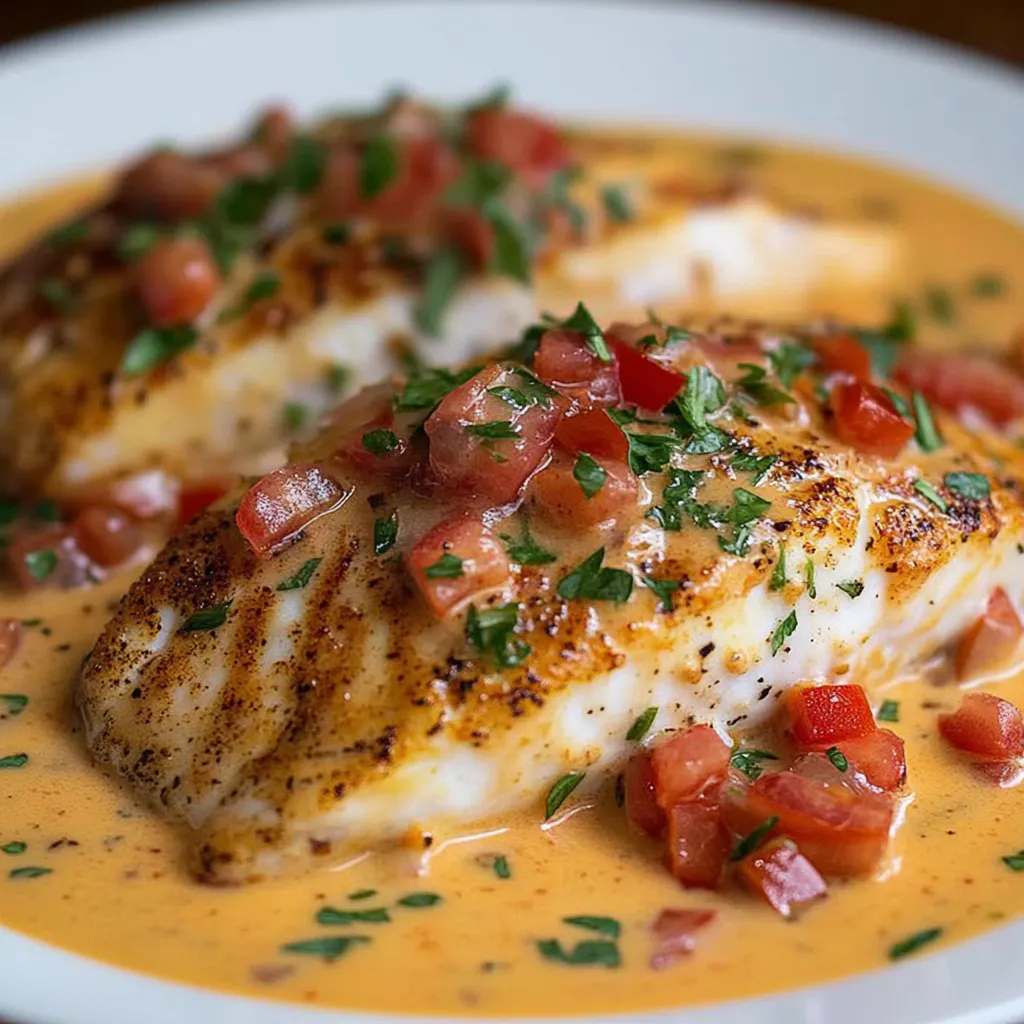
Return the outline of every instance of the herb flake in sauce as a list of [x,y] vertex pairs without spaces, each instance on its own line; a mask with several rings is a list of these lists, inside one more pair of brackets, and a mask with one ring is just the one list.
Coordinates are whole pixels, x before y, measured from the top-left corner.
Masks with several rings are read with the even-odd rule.
[[391,919],[388,908],[382,907],[363,910],[341,910],[328,906],[323,906],[316,915],[316,923],[327,926],[339,926],[354,923],[389,923]]
[[216,629],[226,622],[232,601],[228,601],[194,612],[180,627],[180,632],[187,632],[206,631]]
[[991,485],[988,477],[983,474],[966,472],[949,472],[944,475],[944,483],[947,489],[968,501],[979,502],[987,500],[991,494]]
[[778,824],[780,820],[778,816],[772,816],[765,820],[737,843],[730,857],[730,862],[739,862],[758,848],[767,836]]
[[618,939],[621,932],[621,926],[619,920],[604,916],[578,915],[563,918],[563,923],[576,927],[608,936],[613,939]]
[[0,757],[0,769],[15,769],[23,767],[29,760],[29,755],[25,753],[17,753],[19,754],[8,755]]
[[675,609],[673,595],[681,586],[678,581],[665,579],[656,579],[642,574],[640,578],[644,586],[651,590],[657,597],[663,610],[668,613],[672,613]]
[[280,592],[304,588],[309,582],[322,560],[321,556],[308,560],[290,577],[278,584],[276,590]]
[[148,327],[139,332],[129,343],[122,358],[120,369],[126,376],[140,376],[165,363],[179,353],[192,347],[198,339],[198,332],[190,325],[162,328]]
[[899,702],[894,700],[885,700],[881,705],[876,716],[878,721],[891,722],[899,722]]
[[333,963],[345,955],[354,946],[371,942],[369,936],[353,935],[347,936],[331,936],[299,941],[287,944],[281,947],[281,952],[287,954],[321,957],[328,963]]
[[618,967],[621,963],[621,957],[616,943],[604,940],[585,940],[569,950],[565,949],[557,939],[538,940],[537,946],[540,953],[545,959],[573,966],[598,965],[609,967]]
[[374,554],[379,556],[391,550],[397,540],[398,530],[398,515],[396,510],[386,517],[379,517],[374,520],[373,538]]
[[787,639],[793,635],[797,628],[798,622],[796,611],[792,610],[779,624],[776,628],[771,639],[771,647],[772,655],[775,656],[784,645]]
[[397,900],[397,905],[409,908],[423,908],[433,906],[441,902],[442,898],[440,895],[429,892],[414,892],[403,897]]
[[748,777],[751,781],[755,781],[763,774],[762,761],[771,760],[778,760],[778,756],[768,751],[757,749],[737,749],[731,755],[729,763]]
[[630,727],[626,735],[627,742],[638,742],[644,738],[650,730],[657,715],[658,708],[654,706],[648,708],[636,718]]
[[565,801],[584,779],[587,772],[579,771],[573,771],[562,776],[553,784],[547,795],[545,807],[545,820],[549,820],[559,809]]
[[917,932],[907,938],[892,945],[888,951],[888,957],[893,960],[899,959],[915,952],[938,939],[943,934],[943,928],[935,927]]
[[607,471],[588,453],[581,451],[577,456],[572,475],[589,501],[603,488],[608,476]]
[[583,599],[610,601],[619,604],[627,602],[632,594],[633,576],[626,570],[602,566],[606,548],[601,547],[561,580],[557,589],[558,596],[568,600]]

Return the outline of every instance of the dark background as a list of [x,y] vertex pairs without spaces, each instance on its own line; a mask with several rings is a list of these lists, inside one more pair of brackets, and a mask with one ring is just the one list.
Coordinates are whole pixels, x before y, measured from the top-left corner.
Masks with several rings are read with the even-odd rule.
[[[1024,0],[805,0],[804,6],[855,14],[907,28],[955,42],[986,54],[1024,67]],[[0,44],[50,29],[115,12],[154,6],[166,0],[22,0],[0,0]]]

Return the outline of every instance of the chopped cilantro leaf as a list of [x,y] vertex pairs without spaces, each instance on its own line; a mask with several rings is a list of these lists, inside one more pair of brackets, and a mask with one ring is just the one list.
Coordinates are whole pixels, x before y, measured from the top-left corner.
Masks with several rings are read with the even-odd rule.
[[949,472],[944,475],[944,484],[950,491],[969,501],[978,502],[987,500],[991,494],[991,486],[988,477],[983,474],[964,472]]
[[572,949],[566,950],[557,939],[544,939],[537,942],[538,950],[544,959],[574,966],[597,965],[613,968],[621,965],[621,958],[618,946],[615,942],[604,940],[587,940],[577,943]]
[[127,227],[118,242],[116,249],[118,257],[125,262],[131,262],[140,258],[158,241],[161,235],[161,228],[154,223],[138,222]]
[[718,536],[719,547],[725,552],[742,558],[749,552],[749,545],[752,528],[748,525],[743,525],[737,529],[734,535],[731,539],[723,535]]
[[497,275],[509,277],[524,284],[530,284],[533,252],[532,240],[527,226],[516,219],[505,206],[496,200],[492,200],[485,205],[486,216],[493,230],[494,238],[494,246],[489,269]]
[[545,820],[549,819],[557,812],[568,797],[585,778],[586,773],[582,771],[572,771],[562,776],[553,784],[546,797],[545,810]]
[[858,598],[864,592],[864,583],[858,580],[853,580],[836,583],[836,586],[845,593],[852,599]]
[[784,389],[791,388],[803,370],[815,364],[817,360],[815,353],[806,347],[788,341],[782,343],[777,349],[769,353],[769,360]]
[[601,197],[606,212],[610,220],[617,223],[624,223],[633,219],[634,213],[631,203],[624,187],[619,185],[609,185],[602,188]]
[[376,428],[363,434],[361,441],[363,448],[367,451],[377,455],[385,455],[399,447],[399,439],[393,431],[382,428]]
[[387,923],[391,920],[388,908],[382,907],[363,910],[341,910],[328,906],[322,906],[316,916],[316,923],[327,926],[340,926],[355,923]]
[[881,705],[877,714],[878,721],[893,722],[899,722],[899,703],[894,700],[885,700]]
[[24,553],[23,560],[25,567],[32,579],[41,582],[47,579],[57,567],[58,559],[56,552],[51,549],[38,549]]
[[731,754],[730,764],[742,772],[753,781],[760,777],[763,773],[761,762],[767,760],[778,760],[778,756],[770,752],[757,749],[738,749]]
[[618,939],[621,932],[621,926],[619,921],[613,918],[602,916],[578,915],[563,918],[563,923],[590,931],[605,935],[613,939]]
[[464,427],[466,433],[489,440],[514,439],[518,438],[522,430],[510,420],[496,420],[482,423],[470,424]]
[[5,717],[12,718],[22,713],[29,702],[29,698],[25,695],[21,694],[8,694],[0,693],[0,709]]
[[573,476],[589,501],[603,488],[608,476],[607,471],[589,454],[581,451],[577,456],[573,470]]
[[379,517],[374,520],[373,536],[374,554],[379,556],[391,550],[397,540],[398,530],[398,514],[396,510],[386,517]]
[[302,565],[292,576],[283,581],[276,587],[277,591],[282,592],[297,589],[303,589],[309,582],[322,560],[321,556],[307,560]]
[[284,417],[286,426],[292,430],[297,430],[306,424],[308,420],[310,412],[309,407],[302,403],[298,402],[286,402],[284,408]]
[[760,456],[743,452],[734,456],[730,463],[731,468],[737,472],[748,472],[753,474],[752,482],[755,486],[761,483],[771,468],[780,459],[778,454]]
[[427,892],[415,892],[407,895],[397,900],[397,904],[404,907],[413,908],[421,908],[433,906],[441,902],[443,897],[435,893]]
[[478,610],[474,604],[470,604],[466,625],[466,636],[470,643],[479,651],[492,654],[498,666],[504,668],[517,666],[523,662],[532,649],[529,645],[515,636],[519,618],[520,604],[513,601],[500,606]]
[[122,358],[120,370],[129,377],[141,375],[167,362],[177,354],[193,346],[199,338],[198,333],[192,326],[158,327],[148,327],[136,334],[127,347]]
[[602,546],[560,581],[557,590],[559,596],[567,600],[578,599],[604,600],[623,603],[629,600],[633,586],[633,578],[630,573],[622,569],[602,567],[605,550]]
[[781,404],[790,404],[794,402],[792,396],[766,381],[767,373],[762,367],[748,363],[740,363],[737,367],[746,371],[745,375],[735,381],[736,385],[760,406],[769,406]]
[[[1001,859],[1006,866],[1015,872],[1019,872],[1024,871],[1024,849],[1014,854],[1003,856]],[[6,846],[3,851],[7,852]]]
[[978,275],[970,282],[969,289],[971,295],[976,298],[993,298],[1001,296],[1006,290],[1005,280],[996,273],[984,273]]
[[931,452],[939,449],[943,446],[944,442],[935,425],[929,405],[923,395],[918,391],[914,391],[912,395],[912,405],[917,427],[915,438],[922,451]]
[[905,342],[913,339],[916,333],[916,323],[912,308],[909,303],[904,300],[898,300],[893,303],[891,311],[890,321],[883,330],[884,334],[893,341],[900,342]]
[[731,862],[739,862],[757,849],[768,835],[779,824],[779,816],[772,816],[765,820],[737,843],[730,857]]
[[692,368],[687,375],[687,381],[682,393],[675,400],[675,406],[685,425],[693,434],[700,435],[711,429],[707,421],[707,417],[721,408],[725,401],[725,391],[721,381],[705,367],[699,365]]
[[653,591],[659,600],[662,608],[669,613],[674,611],[673,593],[681,587],[679,581],[663,579],[659,580],[645,575],[641,575],[641,582],[649,589]]
[[508,534],[499,534],[505,544],[507,552],[512,560],[521,565],[532,565],[547,564],[556,560],[556,555],[537,544],[530,532],[527,520],[523,518],[520,522],[520,533],[518,537]]
[[281,184],[284,188],[305,195],[316,189],[322,179],[327,157],[327,151],[324,144],[307,136],[299,135],[293,139],[285,162],[280,171]]
[[626,737],[627,741],[632,742],[638,742],[644,738],[650,730],[657,715],[658,710],[657,707],[649,707],[640,715],[634,721],[627,732]]
[[424,571],[425,576],[429,579],[457,578],[464,575],[463,559],[446,552],[436,562],[426,567]]
[[346,954],[353,946],[370,942],[369,937],[357,935],[335,936],[331,935],[314,939],[292,942],[281,947],[281,952],[287,954],[317,956],[322,958],[328,963],[333,963]]
[[29,755],[25,753],[19,753],[17,754],[0,756],[0,769],[15,769],[23,767],[29,760]]
[[817,593],[815,579],[815,565],[812,559],[808,557],[805,564],[806,585],[808,596],[812,599],[816,599]]
[[774,657],[785,644],[786,640],[794,634],[798,625],[798,621],[796,611],[792,610],[779,624],[776,628],[771,639],[771,648],[772,654]]
[[915,490],[923,496],[943,513],[948,512],[948,504],[931,484],[921,479],[916,479],[913,485]]
[[949,289],[941,286],[930,286],[925,290],[924,297],[925,304],[930,316],[939,323],[946,325],[951,324],[955,318],[955,310],[954,301]]
[[441,246],[433,252],[427,263],[420,299],[415,311],[415,321],[420,330],[428,337],[435,337],[440,334],[445,316],[466,269],[465,262],[459,250],[446,246]]
[[600,327],[583,303],[579,302],[573,314],[561,324],[563,328],[583,334],[589,348],[601,361],[607,363],[612,362],[612,356]]
[[936,940],[942,935],[942,929],[937,927],[920,931],[899,942],[892,945],[888,952],[889,959],[899,959],[914,952]]
[[825,753],[830,762],[841,772],[847,772],[849,768],[849,764],[846,757],[837,746],[831,746]]
[[628,461],[631,469],[639,476],[649,472],[659,472],[667,466],[674,451],[678,450],[682,442],[676,435],[643,434],[631,431],[623,431],[628,441]]
[[378,135],[368,141],[363,155],[360,174],[360,183],[361,193],[364,198],[372,198],[384,191],[397,175],[398,169],[398,155],[394,140],[385,135]]
[[397,411],[408,411],[433,408],[451,391],[472,377],[481,367],[471,367],[455,373],[440,368],[424,370],[411,376],[406,382],[402,391],[395,399],[394,406]]
[[773,568],[768,587],[772,590],[779,590],[785,587],[786,583],[786,547],[783,542],[779,542],[778,547],[778,557]]
[[180,626],[180,632],[206,631],[216,629],[226,622],[233,601],[229,600],[195,612]]

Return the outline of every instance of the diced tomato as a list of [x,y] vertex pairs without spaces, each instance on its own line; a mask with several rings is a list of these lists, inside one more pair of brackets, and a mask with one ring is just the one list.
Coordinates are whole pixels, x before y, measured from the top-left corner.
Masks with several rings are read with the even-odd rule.
[[472,266],[478,270],[485,270],[489,265],[493,254],[495,242],[494,229],[482,214],[473,209],[459,208],[446,211],[445,216],[446,232],[458,248],[469,260]]
[[731,841],[719,804],[710,800],[692,800],[673,806],[668,813],[667,850],[668,866],[674,877],[686,887],[715,889],[718,885],[730,853]]
[[470,153],[478,159],[492,161],[505,165],[521,175],[532,186],[541,187],[554,172],[570,165],[571,155],[560,129],[554,124],[532,115],[502,108],[487,108],[473,112],[466,120],[466,143]]
[[659,410],[666,406],[686,385],[686,376],[644,355],[635,348],[616,338],[610,338],[610,342],[617,359],[619,378],[623,400],[646,409]]
[[0,620],[0,671],[13,659],[20,644],[22,629],[21,623],[16,619],[5,618]]
[[604,362],[592,351],[581,334],[562,330],[552,330],[545,333],[535,354],[534,371],[540,379],[555,387],[585,410],[598,406],[614,406],[623,400],[616,361]]
[[956,673],[961,680],[968,680],[1006,668],[1019,650],[1022,631],[1022,623],[1013,604],[1003,588],[995,588],[988,601],[985,612],[965,633],[958,644],[955,657]]
[[599,408],[562,418],[555,429],[555,442],[572,455],[583,450],[597,459],[606,458],[623,462],[628,458],[629,443],[624,433],[604,409]]
[[823,750],[838,743],[868,734],[876,729],[876,723],[864,691],[859,685],[847,684],[800,687],[790,691],[787,701],[791,729],[795,742],[804,750]]
[[245,143],[204,155],[201,161],[204,167],[211,168],[223,174],[226,179],[247,178],[262,178],[271,172],[273,165],[269,152],[260,146],[253,143]]
[[7,555],[17,583],[25,591],[44,589],[70,589],[91,583],[101,577],[102,573],[79,547],[77,535],[71,527],[54,525],[31,529],[16,537],[7,548]]
[[869,874],[876,870],[886,856],[894,814],[893,801],[886,795],[868,791],[858,792],[842,782],[831,783],[790,771],[767,773],[750,785],[730,784],[723,788],[723,805],[726,821],[737,834],[746,835],[773,817],[780,819],[769,835],[784,835],[792,838],[818,871],[826,875],[857,876]]
[[161,149],[150,154],[126,169],[118,183],[117,202],[130,213],[139,217],[151,217],[172,222],[201,216],[211,205],[226,182],[225,176],[215,169],[204,165],[200,161],[169,149]]
[[[539,402],[523,409],[492,393],[495,388],[520,386],[524,381],[514,367],[491,365],[448,394],[427,419],[424,428],[429,439],[430,467],[441,486],[477,495],[495,504],[504,504],[516,498],[526,481],[548,455],[561,410],[555,401]],[[514,432],[515,437],[499,437],[502,432]]]
[[895,458],[914,434],[914,427],[900,415],[891,399],[881,388],[862,380],[850,381],[840,380],[833,386],[830,399],[835,418],[835,428],[839,439],[864,453],[890,458]]
[[737,867],[738,876],[751,891],[762,896],[780,915],[789,918],[795,910],[827,894],[827,885],[814,866],[799,850],[796,844],[787,838],[775,838],[743,859]]
[[137,269],[137,287],[140,299],[150,321],[158,326],[168,326],[190,322],[201,314],[215,294],[221,282],[220,273],[207,245],[201,239],[189,237],[157,241],[140,260]]
[[259,557],[267,558],[283,548],[303,529],[316,519],[340,505],[346,496],[340,485],[314,464],[287,465],[266,475],[249,489],[242,498],[236,516],[238,528]]
[[410,552],[408,563],[411,575],[433,611],[440,618],[455,613],[472,600],[501,589],[510,581],[510,567],[508,558],[498,539],[477,519],[461,516],[441,523],[425,535]]
[[195,484],[183,490],[179,500],[178,513],[177,519],[179,528],[191,522],[226,493],[230,485],[227,481],[214,481]]
[[252,134],[255,141],[270,154],[275,164],[283,163],[287,158],[294,135],[294,118],[286,106],[276,105],[268,107],[262,111],[258,118]]
[[836,372],[848,374],[861,380],[868,381],[871,376],[871,360],[867,350],[853,335],[839,334],[814,339],[812,345],[821,366],[828,373]]
[[710,725],[695,725],[660,743],[653,748],[652,763],[658,805],[667,811],[680,802],[695,799],[716,783],[724,779],[730,759],[730,749]]
[[663,969],[678,959],[687,957],[695,951],[698,933],[714,920],[716,911],[706,909],[684,908],[666,908],[660,912],[652,927],[655,943],[655,950],[650,962],[652,969]]
[[534,477],[533,486],[538,508],[551,519],[587,526],[613,522],[626,511],[636,506],[639,487],[637,477],[625,463],[606,459],[596,460],[607,475],[599,490],[589,497],[574,476],[576,457],[557,452],[547,466]]
[[1018,786],[1024,779],[1024,767],[1018,759],[1011,761],[977,761],[971,765],[972,770],[981,778],[987,782],[1003,788],[1012,788]]
[[1002,760],[1021,757],[1024,753],[1024,722],[1020,711],[1013,703],[989,693],[979,691],[965,694],[956,713],[939,715],[939,730],[944,739],[959,750],[987,759]]
[[997,425],[1005,425],[1024,414],[1024,381],[992,357],[984,354],[931,352],[916,346],[895,372],[895,376],[910,388],[919,391],[928,399],[947,410],[958,413],[967,408],[977,409]]
[[435,212],[443,192],[459,175],[458,165],[451,150],[436,138],[413,138],[393,141],[397,163],[396,173],[375,195],[365,196],[363,190],[363,156],[347,145],[336,147],[329,153],[320,187],[321,214],[330,222],[342,222],[354,216],[365,217],[384,227],[407,231],[414,227],[421,227]]
[[840,752],[846,757],[851,769],[862,774],[870,785],[882,790],[891,791],[898,789],[905,780],[907,769],[903,739],[889,729],[877,729],[859,737],[842,741],[839,745]]
[[74,524],[79,546],[88,557],[101,566],[117,565],[130,559],[139,549],[143,542],[143,534],[138,524],[121,509],[113,505],[93,504],[82,508],[75,517]]
[[[394,391],[390,384],[379,384],[364,388],[350,397],[333,411],[330,418],[330,436],[334,454],[339,456],[347,463],[363,471],[396,476],[408,470],[413,461],[409,440],[408,424],[397,424],[393,405]],[[379,429],[394,433],[394,447],[376,446],[366,436]]]
[[631,757],[625,769],[624,778],[625,808],[628,819],[633,825],[654,838],[660,838],[664,835],[667,819],[664,811],[658,805],[655,794],[655,785],[650,753],[646,751],[639,751]]

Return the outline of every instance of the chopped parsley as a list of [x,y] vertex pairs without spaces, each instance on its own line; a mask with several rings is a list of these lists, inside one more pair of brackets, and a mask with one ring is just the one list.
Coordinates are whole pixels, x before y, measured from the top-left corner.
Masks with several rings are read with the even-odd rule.
[[39,866],[26,866],[13,869],[9,872],[10,879],[32,879],[44,876],[52,873],[53,869]]
[[653,706],[648,708],[634,720],[626,735],[627,742],[638,742],[644,738],[650,730],[657,715],[658,708]]
[[331,926],[347,925],[353,923],[389,923],[391,919],[388,908],[384,907],[362,910],[340,910],[325,905],[317,912],[316,921],[320,925]]
[[583,303],[579,302],[573,314],[561,324],[564,329],[582,333],[588,346],[601,362],[612,363],[612,356],[600,327]]
[[745,375],[735,381],[736,386],[760,406],[770,406],[782,404],[790,404],[794,402],[792,396],[771,384],[767,380],[767,373],[765,369],[754,364],[742,363],[737,367],[746,371]]
[[237,305],[225,308],[218,317],[218,323],[226,323],[239,318],[250,310],[259,302],[271,297],[277,293],[281,283],[279,274],[271,270],[266,270],[259,273],[253,280],[246,289]]
[[617,223],[624,223],[633,219],[635,215],[629,198],[624,187],[619,185],[610,185],[602,187],[601,198],[606,212],[610,220]]
[[988,477],[983,474],[964,472],[950,472],[944,475],[944,484],[950,491],[969,501],[980,502],[988,499],[991,494],[991,486]]
[[633,576],[626,570],[602,566],[606,548],[601,547],[561,580],[557,589],[558,596],[568,600],[579,599],[604,600],[623,603],[629,600],[633,586]]
[[942,935],[943,929],[936,927],[920,931],[899,942],[892,945],[888,952],[889,958],[894,960],[899,959],[914,952],[938,939]]
[[9,855],[19,855],[25,852],[28,848],[27,844],[22,841],[12,841],[0,846],[0,852]]
[[641,582],[656,595],[664,611],[670,613],[675,610],[673,595],[682,585],[677,581],[665,579],[657,579],[641,574]]
[[216,629],[226,622],[232,601],[227,601],[195,612],[180,626],[180,632],[187,632],[206,631]]
[[604,916],[578,915],[562,918],[564,924],[605,935],[613,939],[618,939],[621,932],[621,926],[619,920]]
[[779,460],[779,455],[775,454],[762,456],[757,456],[751,453],[739,453],[733,457],[730,463],[731,468],[737,472],[748,472],[753,474],[751,483],[756,486],[761,483],[771,468]]
[[695,366],[687,373],[687,381],[682,393],[675,400],[675,407],[690,433],[700,436],[713,429],[707,421],[707,417],[721,408],[725,402],[725,390],[721,381],[704,366]]
[[6,694],[0,693],[0,710],[2,710],[5,717],[15,717],[23,712],[29,701],[28,696],[21,694]]
[[807,348],[792,342],[784,342],[775,350],[769,353],[769,359],[775,372],[784,388],[789,389],[804,370],[817,362],[816,354]]
[[29,760],[28,754],[22,753],[17,754],[0,756],[0,769],[15,769],[23,767]]
[[518,537],[508,534],[499,535],[505,544],[507,553],[511,559],[521,565],[534,565],[547,564],[556,560],[556,555],[537,544],[531,534],[527,520],[524,518],[520,520],[520,532]]
[[306,560],[294,574],[277,585],[276,590],[280,592],[304,588],[309,582],[322,560],[321,556]]
[[355,935],[347,936],[332,936],[294,942],[281,946],[281,952],[287,954],[314,956],[320,957],[329,963],[333,963],[345,955],[353,946],[370,942],[369,936]]
[[1005,280],[996,273],[984,273],[976,276],[969,284],[969,293],[976,298],[993,298],[1001,296],[1006,290]]
[[68,309],[74,302],[74,294],[65,282],[51,277],[40,282],[37,289],[39,296],[55,309],[60,310]]
[[198,332],[190,325],[162,328],[148,327],[139,332],[127,346],[121,362],[121,371],[128,376],[136,376],[141,375],[167,362],[177,354],[193,346],[198,339]]
[[849,763],[846,757],[837,746],[832,746],[824,752],[829,761],[841,772],[847,772],[849,768]]
[[478,857],[477,861],[481,866],[493,871],[496,877],[502,880],[509,880],[512,876],[511,869],[506,855],[502,854],[483,854]]
[[486,422],[467,425],[464,429],[466,433],[488,440],[517,439],[521,434],[521,429],[510,420],[496,420]]
[[779,624],[776,628],[771,639],[771,647],[772,655],[775,656],[784,645],[787,639],[793,635],[797,628],[798,622],[796,611],[792,610]]
[[466,269],[464,260],[459,250],[443,245],[434,251],[427,262],[420,300],[415,311],[415,321],[420,330],[428,337],[435,337],[440,334],[444,318]]
[[396,176],[398,171],[398,156],[394,140],[385,135],[378,135],[369,140],[363,154],[360,172],[360,188],[363,198],[372,198],[383,192]]
[[299,135],[293,139],[285,162],[280,172],[281,185],[288,190],[306,195],[316,189],[322,179],[327,156],[326,147],[321,143],[307,136]]
[[286,402],[283,410],[286,427],[291,430],[298,430],[306,424],[310,415],[310,408],[305,404],[298,402]]
[[730,857],[731,862],[739,862],[757,849],[768,835],[778,824],[780,820],[778,816],[772,816],[765,820],[737,843]]
[[899,702],[889,699],[882,702],[876,717],[878,721],[895,722],[899,722]]
[[495,274],[512,278],[524,284],[530,284],[532,260],[532,242],[526,226],[518,221],[498,200],[492,200],[486,204],[485,213],[494,233],[494,246],[489,269]]
[[644,434],[623,430],[628,443],[628,461],[631,469],[639,476],[649,472],[661,472],[668,464],[672,455],[681,445],[681,440],[673,435]]
[[815,565],[812,559],[808,557],[805,564],[806,585],[808,596],[812,599],[817,599],[817,592],[815,580]]
[[[1011,870],[1015,872],[1019,872],[1024,871],[1024,850],[1020,850],[1013,854],[1001,857],[1002,862]],[[5,846],[4,852],[8,852]]]
[[738,749],[731,754],[730,764],[742,772],[752,781],[758,779],[763,773],[761,762],[768,760],[778,760],[778,756],[770,752],[757,749]]
[[351,377],[351,371],[345,366],[338,364],[331,365],[327,372],[326,379],[328,388],[333,391],[340,391],[344,389],[348,383]]
[[[662,505],[652,507],[647,515],[659,523],[663,529],[675,532],[681,529],[683,512],[689,513],[695,520],[702,514],[697,509],[703,510],[707,507],[696,503],[695,492],[706,476],[701,470],[687,470],[674,468],[669,471],[669,481],[664,488],[662,496]],[[709,520],[698,523],[705,528],[711,525]]]
[[361,440],[362,445],[365,450],[376,455],[384,455],[395,450],[399,447],[399,439],[393,431],[378,427],[363,434]]
[[547,794],[545,806],[545,820],[549,820],[560,808],[565,801],[584,779],[586,774],[582,771],[574,771],[561,776],[552,786]]
[[570,167],[555,172],[551,177],[547,191],[548,199],[554,207],[565,212],[573,232],[578,236],[585,230],[587,222],[587,213],[580,205],[573,200],[569,193],[569,186],[580,176],[580,170],[576,167]]
[[46,580],[57,567],[58,559],[56,552],[51,549],[39,549],[25,553],[23,560],[26,569],[31,577],[38,582]]
[[613,968],[621,965],[621,958],[617,943],[606,940],[587,940],[577,943],[572,949],[566,950],[557,939],[538,940],[537,946],[540,953],[545,959],[574,966],[599,965]]
[[52,245],[63,246],[71,245],[85,240],[89,234],[89,225],[85,219],[76,219],[52,231],[47,239]]
[[743,525],[737,529],[733,537],[728,539],[725,535],[718,535],[718,543],[723,552],[739,557],[745,557],[749,550],[749,546],[752,529],[749,525]]
[[359,901],[376,896],[378,891],[375,889],[362,889],[350,893],[347,898],[352,901]]
[[414,892],[398,899],[397,904],[404,907],[411,908],[423,908],[433,906],[441,902],[442,898],[440,895],[429,892]]
[[925,306],[929,314],[935,321],[944,325],[950,325],[955,320],[955,309],[953,297],[949,289],[941,286],[930,286],[925,290],[924,299]]
[[374,554],[379,556],[391,550],[397,540],[398,530],[398,513],[395,511],[386,517],[379,517],[374,520],[373,536]]
[[518,666],[530,654],[531,646],[516,637],[520,607],[519,603],[513,601],[500,606],[478,610],[473,603],[469,607],[466,624],[466,636],[471,645],[481,652],[492,654],[498,666],[504,668]]
[[786,547],[783,542],[779,542],[778,547],[778,557],[773,568],[768,587],[772,590],[779,590],[785,587],[786,583]]
[[454,373],[441,368],[424,370],[411,376],[406,382],[401,393],[394,399],[394,406],[397,411],[409,411],[433,408],[450,392],[476,374],[481,368],[477,366]]
[[912,395],[912,406],[917,426],[915,436],[918,446],[925,452],[935,451],[943,447],[944,442],[935,425],[929,405],[923,395],[918,391],[914,391]]
[[942,512],[944,513],[948,511],[948,504],[932,485],[921,479],[916,479],[913,485],[915,490],[922,495]]
[[865,586],[863,582],[858,580],[850,580],[836,583],[836,587],[848,595],[852,599],[856,599],[863,593]]
[[429,579],[458,578],[464,575],[463,560],[446,551],[436,562],[426,567],[424,571],[425,576]]
[[910,304],[904,300],[896,300],[892,306],[889,322],[884,329],[884,334],[894,342],[905,342],[913,339],[916,333],[916,323],[913,311]]
[[900,341],[883,332],[860,330],[854,332],[857,339],[868,352],[873,374],[880,378],[888,378],[891,374],[900,357]]
[[603,488],[608,476],[607,472],[590,454],[580,451],[577,456],[573,470],[573,476],[589,501]]

